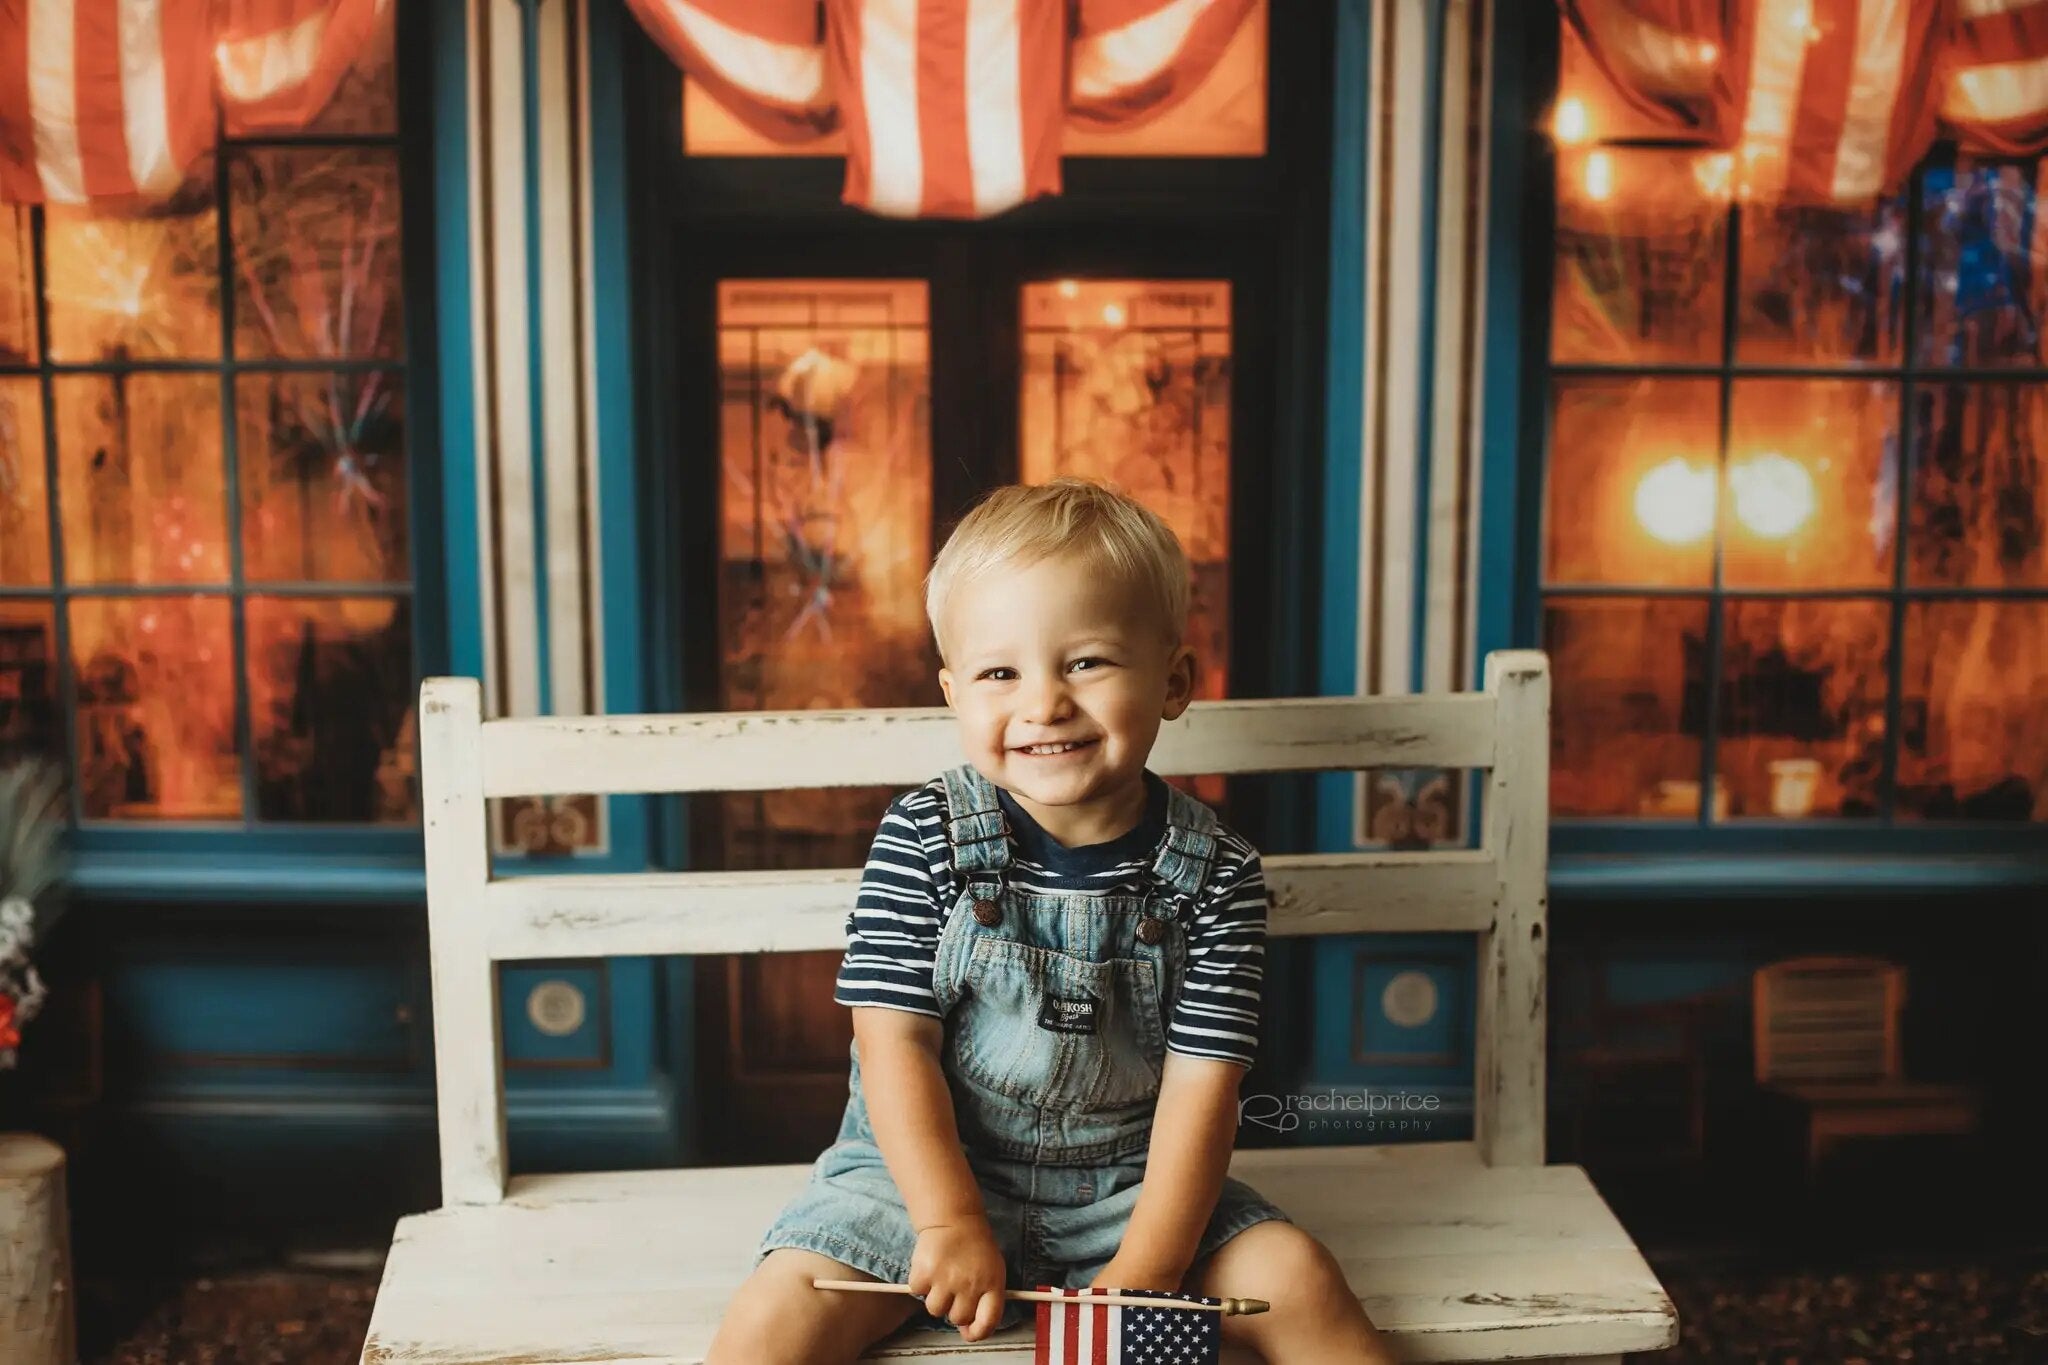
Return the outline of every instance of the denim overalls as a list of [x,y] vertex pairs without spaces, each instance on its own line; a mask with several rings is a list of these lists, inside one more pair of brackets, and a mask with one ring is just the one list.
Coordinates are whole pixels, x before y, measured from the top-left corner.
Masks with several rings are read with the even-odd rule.
[[[1168,788],[1167,830],[1152,858],[1150,887],[1144,896],[1036,895],[1006,884],[1014,845],[993,785],[965,764],[944,774],[954,892],[937,943],[933,988],[944,1021],[942,1059],[961,1140],[1007,1263],[1006,1287],[1085,1286],[1117,1251],[1140,1190],[1172,1014],[1187,968],[1186,929],[1215,859],[1215,813],[1177,788]],[[849,1098],[836,1142],[816,1160],[807,1186],[781,1211],[757,1248],[757,1261],[776,1247],[805,1247],[897,1284],[905,1282],[916,1236],[875,1140],[862,1091],[857,1042],[850,1050]],[[1227,1177],[1195,1259],[1257,1222],[1288,1217],[1244,1183]],[[1007,1301],[1001,1327],[1025,1321],[1032,1304]],[[956,1330],[920,1309],[912,1321]]]

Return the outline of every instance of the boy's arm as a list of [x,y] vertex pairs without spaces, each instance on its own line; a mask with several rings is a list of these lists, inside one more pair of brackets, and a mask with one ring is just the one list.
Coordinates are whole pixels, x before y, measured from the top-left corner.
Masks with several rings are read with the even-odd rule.
[[1222,1189],[1237,1131],[1239,1086],[1246,1069],[1236,1063],[1169,1053],[1163,1068],[1144,1180],[1119,1250],[1096,1283],[1136,1289],[1176,1290],[1187,1272]]
[[1268,898],[1261,860],[1256,851],[1237,841],[1241,855],[1213,885],[1191,931],[1189,969],[1172,1022],[1142,1188],[1117,1256],[1095,1283],[1137,1288],[1175,1289],[1186,1273],[1221,1192],[1237,1130],[1239,1087],[1257,1052]]
[[850,1007],[867,1107],[876,1142],[917,1231],[985,1211],[959,1142],[951,1095],[938,1061],[944,1031],[932,988],[935,956],[946,896],[939,880],[945,868],[940,799],[927,788],[896,798],[884,814],[871,847],[856,905],[847,922],[848,942],[835,989],[834,1001]]
[[875,1139],[916,1231],[986,1215],[985,1205],[959,1139],[952,1098],[939,1061],[942,1021],[930,1016],[886,1007],[855,1007],[852,1012],[864,1094]]

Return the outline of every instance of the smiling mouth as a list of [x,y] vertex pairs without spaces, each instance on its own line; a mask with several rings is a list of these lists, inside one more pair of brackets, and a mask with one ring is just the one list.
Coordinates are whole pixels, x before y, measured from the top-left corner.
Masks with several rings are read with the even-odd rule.
[[1091,740],[1079,740],[1058,743],[1023,746],[1016,748],[1013,752],[1030,756],[1055,756],[1091,746],[1097,741]]

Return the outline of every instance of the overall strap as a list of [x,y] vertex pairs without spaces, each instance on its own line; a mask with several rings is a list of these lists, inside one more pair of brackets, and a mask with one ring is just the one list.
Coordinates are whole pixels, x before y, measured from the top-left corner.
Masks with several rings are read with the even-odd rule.
[[1010,830],[993,785],[971,765],[964,764],[946,771],[943,776],[947,809],[945,825],[949,851],[956,876],[966,878],[978,873],[994,873],[996,877],[980,879],[1000,881],[1000,874],[1011,862]]
[[1215,812],[1204,803],[1169,784],[1168,793],[1168,829],[1151,866],[1152,873],[1168,888],[1175,912],[1192,904],[1207,882],[1217,848]]

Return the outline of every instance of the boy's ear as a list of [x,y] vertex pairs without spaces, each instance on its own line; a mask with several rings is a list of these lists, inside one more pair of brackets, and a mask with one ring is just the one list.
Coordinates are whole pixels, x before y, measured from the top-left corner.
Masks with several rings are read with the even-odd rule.
[[1199,667],[1197,656],[1191,647],[1183,645],[1177,648],[1169,661],[1167,669],[1167,688],[1162,718],[1169,721],[1177,719],[1182,715],[1193,698]]
[[937,676],[947,706],[951,708],[954,704],[953,695],[953,679],[949,669],[942,666]]

